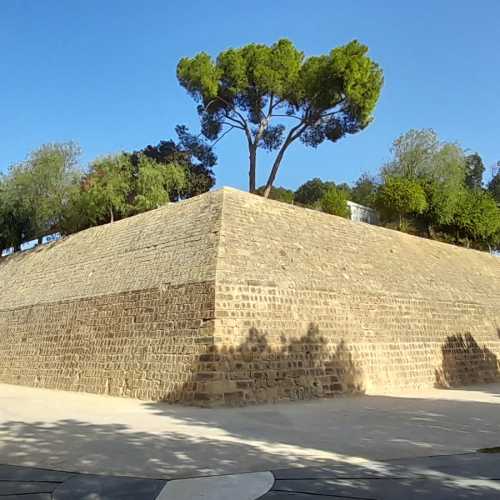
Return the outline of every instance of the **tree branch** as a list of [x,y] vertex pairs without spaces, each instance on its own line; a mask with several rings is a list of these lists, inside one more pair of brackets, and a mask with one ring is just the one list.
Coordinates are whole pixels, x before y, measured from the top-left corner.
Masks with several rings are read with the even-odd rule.
[[304,120],[290,130],[284,142],[279,151],[275,160],[268,178],[264,192],[264,197],[268,197],[270,193],[279,168],[285,152],[289,145],[299,137],[306,129],[310,125]]
[[335,114],[339,114],[340,112],[340,110],[338,110],[328,113],[321,113],[320,116],[322,118],[335,115]]
[[303,120],[303,117],[300,117],[296,115],[282,114],[274,114],[271,116],[278,117],[294,118],[298,120]]
[[244,122],[237,119],[230,115],[228,111],[225,108],[224,110],[224,114],[225,118],[237,124],[241,127],[243,128],[244,126]]
[[[216,96],[216,99],[219,99],[239,117],[242,123],[242,124],[247,122],[246,121],[243,115],[237,111],[236,110],[233,106],[224,99],[219,96]],[[227,115],[228,110],[226,108],[225,111]]]
[[235,128],[242,128],[237,126],[228,124],[230,127],[230,128],[220,135],[210,146],[212,148],[226,135],[230,132]]
[[285,101],[285,99],[281,98],[283,99],[278,99],[273,105],[273,109],[277,108],[279,105]]
[[273,103],[274,95],[275,94],[271,93],[269,104],[269,107],[267,117],[268,121],[270,119],[273,108]]
[[[209,102],[204,108],[205,111],[207,111],[210,105],[217,100],[219,100],[225,104],[227,108],[223,108],[225,117],[244,127],[247,122],[242,114],[237,111],[231,104],[220,96],[217,96]],[[239,120],[229,115],[229,109],[241,119]]]
[[230,123],[226,122],[222,122],[222,125],[227,125],[231,127],[236,128],[243,130],[244,130],[244,127]]

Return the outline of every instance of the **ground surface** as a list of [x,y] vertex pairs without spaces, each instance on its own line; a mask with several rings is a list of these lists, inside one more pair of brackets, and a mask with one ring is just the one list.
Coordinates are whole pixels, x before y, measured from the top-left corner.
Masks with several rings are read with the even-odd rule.
[[[107,478],[105,487],[101,483],[103,477],[71,475],[69,485],[98,485],[103,488],[120,481],[125,491],[141,488],[144,500],[155,498],[162,489],[168,490],[164,480],[211,475],[273,471],[276,478],[274,490],[262,497],[271,500],[286,498],[315,500],[315,495],[389,499],[402,497],[402,488],[422,495],[407,498],[424,498],[430,491],[437,492],[432,498],[500,498],[500,454],[466,454],[476,449],[500,445],[500,383],[457,390],[437,390],[405,395],[374,395],[352,398],[215,410],[175,407],[157,403],[12,386],[0,385],[0,463],[92,474],[149,478],[155,480]],[[35,481],[28,469],[3,467],[3,475],[10,473],[28,474],[26,482]],[[451,454],[455,457],[415,458]],[[128,498],[103,495],[94,498]],[[0,484],[4,489],[8,481],[6,476]],[[53,482],[64,486],[67,479]],[[47,494],[32,499],[52,498]]]

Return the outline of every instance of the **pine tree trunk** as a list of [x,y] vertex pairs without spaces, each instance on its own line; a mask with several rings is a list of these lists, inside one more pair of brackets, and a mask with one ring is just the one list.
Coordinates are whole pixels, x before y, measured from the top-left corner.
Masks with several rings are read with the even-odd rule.
[[287,148],[292,141],[287,140],[280,150],[276,158],[272,168],[267,182],[265,188],[263,195],[266,198],[268,198],[271,192],[277,173],[282,161],[285,152]]
[[250,145],[249,148],[249,193],[255,193],[256,189],[256,169],[257,153],[257,149],[256,145]]

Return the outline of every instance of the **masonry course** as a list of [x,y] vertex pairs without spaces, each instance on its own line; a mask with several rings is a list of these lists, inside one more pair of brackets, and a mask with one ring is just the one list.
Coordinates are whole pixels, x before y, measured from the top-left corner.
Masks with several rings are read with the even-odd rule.
[[500,379],[500,260],[485,253],[455,247],[269,200],[226,188],[117,222],[87,230],[33,251],[0,260],[0,382],[204,405],[226,405],[319,397],[376,390],[385,391],[489,382]]

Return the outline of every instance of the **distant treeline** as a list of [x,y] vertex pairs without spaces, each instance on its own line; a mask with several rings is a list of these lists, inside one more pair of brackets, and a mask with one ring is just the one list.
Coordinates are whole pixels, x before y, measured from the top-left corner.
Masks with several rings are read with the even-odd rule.
[[[333,182],[315,178],[302,185],[295,191],[281,187],[273,188],[270,197],[283,202],[297,204],[345,216],[347,199],[375,209],[379,212],[383,225],[414,234],[476,249],[489,250],[500,247],[500,171],[493,176],[486,186],[483,181],[485,167],[478,153],[466,154],[458,144],[441,142],[433,130],[411,130],[395,140],[391,149],[392,159],[380,168],[376,175],[364,174],[351,186],[345,183],[337,185]],[[336,204],[333,211],[327,200],[340,199],[345,201]]]
[[[213,171],[217,159],[211,148],[197,137],[191,135],[185,127],[178,126],[178,140],[164,141],[135,152],[125,152],[96,159],[85,169],[79,164],[80,150],[75,143],[47,144],[31,153],[24,162],[11,166],[6,175],[0,178],[0,248],[19,247],[22,242],[39,238],[50,233],[70,234],[86,228],[120,219],[161,206],[168,202],[191,197],[210,190],[216,181]],[[440,141],[435,132],[427,129],[409,131],[395,140],[391,149],[392,159],[380,167],[376,175],[364,174],[352,185],[313,178],[294,190],[274,186],[269,197],[283,202],[292,203],[349,218],[348,200],[377,209],[383,225],[421,236],[484,250],[500,247],[500,172],[485,185],[483,179],[485,168],[478,153],[466,154],[459,145]],[[264,186],[256,190],[258,194],[263,194]]]
[[47,144],[32,152],[24,162],[11,166],[6,174],[0,178],[0,248],[19,248],[22,242],[39,238],[50,233],[70,234],[89,227],[106,223],[155,208],[172,201],[197,195],[210,190],[216,181],[212,169],[216,162],[216,157],[211,148],[188,133],[185,127],[179,125],[177,129],[178,141],[163,141],[155,146],[148,146],[141,150],[129,153],[125,152],[96,159],[85,169],[80,164],[80,149],[75,143]]

